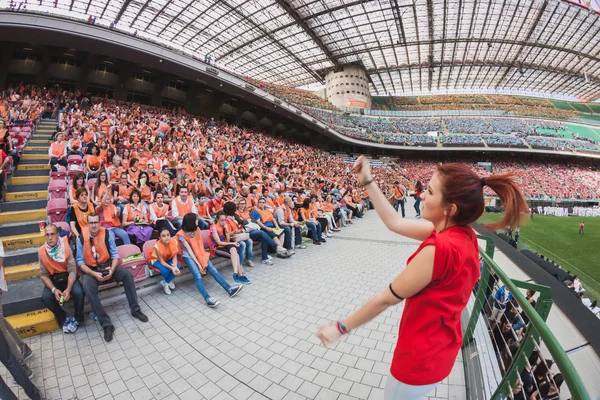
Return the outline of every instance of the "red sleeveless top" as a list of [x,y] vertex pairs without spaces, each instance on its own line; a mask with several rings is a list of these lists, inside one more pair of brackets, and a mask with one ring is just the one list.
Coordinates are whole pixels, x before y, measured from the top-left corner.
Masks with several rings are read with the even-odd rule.
[[467,303],[472,290],[480,275],[479,266],[478,245],[475,233],[469,227],[455,226],[438,233],[433,232],[408,259],[407,265],[422,248],[428,245],[435,245],[433,274],[431,283],[416,295],[406,300],[400,324],[398,339],[392,361],[390,373],[399,381],[409,385],[425,385],[439,382],[446,378],[450,373],[462,344],[461,314]]

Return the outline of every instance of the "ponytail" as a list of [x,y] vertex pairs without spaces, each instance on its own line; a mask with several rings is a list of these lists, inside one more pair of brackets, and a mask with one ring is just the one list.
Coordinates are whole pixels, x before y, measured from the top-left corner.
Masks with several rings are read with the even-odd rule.
[[518,226],[522,214],[528,212],[528,206],[524,197],[511,174],[501,175],[492,175],[486,178],[481,178],[465,165],[455,164],[443,164],[438,167],[438,171],[442,184],[442,192],[445,205],[456,205],[456,211],[452,216],[452,222],[456,225],[466,226],[477,220],[484,213],[484,201],[483,190],[486,185],[496,192],[505,208],[505,213],[501,221],[483,225],[487,229],[494,230],[507,225]]
[[514,174],[505,174],[501,175],[492,175],[485,179],[485,183],[499,196],[504,207],[505,211],[501,220],[495,223],[484,224],[485,229],[495,230],[508,225],[515,227],[520,225],[520,221],[524,213],[528,213],[529,208],[526,200],[524,196],[514,180]]

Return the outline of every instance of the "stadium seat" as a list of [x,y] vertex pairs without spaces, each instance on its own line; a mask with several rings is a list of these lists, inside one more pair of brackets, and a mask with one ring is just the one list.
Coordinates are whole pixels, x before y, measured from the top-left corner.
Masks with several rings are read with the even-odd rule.
[[149,277],[154,276],[160,274],[160,271],[154,267],[149,263],[150,257],[150,252],[153,248],[156,242],[156,240],[150,240],[146,242],[145,242],[143,246],[143,254],[146,261],[146,275]]
[[66,198],[59,198],[57,199],[50,199],[47,204],[47,214],[50,220],[50,223],[64,222],[66,219],[68,208],[68,204]]
[[67,191],[67,184],[65,180],[59,179],[54,179],[49,183],[48,190],[49,199],[64,199],[66,195]]
[[68,162],[68,164],[72,164],[79,165],[83,163],[83,159],[81,156],[77,155],[70,155],[67,160]]
[[87,185],[88,189],[91,191],[97,180],[97,178],[92,178],[88,180]]
[[[140,249],[136,245],[130,244],[126,244],[118,247],[117,248],[120,260],[120,266],[127,269],[131,270],[133,276],[136,283],[142,281],[147,278],[145,266],[147,262],[145,258],[141,253]],[[141,257],[133,261],[123,262],[123,259],[135,255],[140,255]]]

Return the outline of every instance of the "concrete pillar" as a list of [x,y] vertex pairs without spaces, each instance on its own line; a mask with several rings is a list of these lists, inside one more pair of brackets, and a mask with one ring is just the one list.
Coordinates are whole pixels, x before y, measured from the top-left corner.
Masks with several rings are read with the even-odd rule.
[[164,88],[168,85],[169,81],[170,80],[166,77],[162,77],[160,78],[155,80],[154,82],[156,86],[156,88],[152,96],[152,105],[155,106],[161,106],[162,102],[162,93]]
[[44,47],[41,57],[41,67],[40,74],[36,78],[36,84],[42,87],[46,86],[46,84],[49,78],[49,66],[51,57],[48,48]]
[[82,63],[81,70],[81,75],[79,80],[77,84],[77,88],[84,92],[86,91],[88,85],[89,73],[95,69],[97,59],[96,55],[91,53],[87,53]]
[[11,59],[14,53],[14,45],[11,43],[4,43],[7,44],[0,49],[0,88],[5,88],[7,85],[8,66]]
[[357,110],[362,109],[371,109],[371,96],[369,90],[369,83],[368,76],[365,70],[358,66],[345,66],[343,70],[338,72],[332,71],[326,75],[326,96],[328,101],[334,105],[343,109],[348,109]]
[[114,90],[114,94],[113,96],[115,100],[122,101],[126,101],[127,97],[127,83],[130,78],[134,76],[135,70],[133,65],[126,63],[128,64],[124,64],[120,70],[120,74],[119,81],[117,85]]

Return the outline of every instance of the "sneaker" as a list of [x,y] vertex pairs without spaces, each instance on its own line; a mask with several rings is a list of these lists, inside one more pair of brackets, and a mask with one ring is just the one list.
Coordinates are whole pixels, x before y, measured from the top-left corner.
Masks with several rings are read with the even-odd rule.
[[23,361],[24,362],[31,358],[33,356],[33,352],[32,350],[27,344],[23,343],[21,344],[23,345],[19,345],[19,348],[21,352]]
[[298,249],[306,249],[307,247],[306,245],[302,244],[298,245],[296,245],[295,248]]
[[267,259],[260,261],[264,264],[268,265],[272,265],[274,264],[272,260],[270,259]]
[[251,282],[246,276],[242,275],[243,276],[239,276],[239,281],[244,284],[251,284]]
[[319,241],[313,241],[313,244],[316,245],[321,245],[321,242]]
[[170,282],[169,284],[169,288],[172,290],[176,289],[175,288],[175,286],[174,282]]
[[69,328],[71,333],[75,333],[77,331],[79,323],[78,323],[74,317],[72,317],[70,323]]
[[208,307],[213,308],[217,306],[220,302],[219,301],[212,298],[210,298],[206,300],[206,303]]
[[323,238],[319,240],[321,243],[326,243],[327,241]]
[[239,283],[240,283],[240,278],[238,274],[236,272],[235,274],[234,272],[233,277],[234,282]]
[[277,249],[277,257],[282,258],[287,258],[291,257],[292,254],[289,251],[282,247],[281,247]]
[[170,295],[171,293],[170,287],[169,286],[166,282],[165,280],[161,280],[160,283],[161,286],[163,287],[165,294]]
[[291,254],[289,255],[294,255],[295,253],[296,252],[292,249],[287,249],[287,253]]
[[232,298],[236,296],[242,289],[243,288],[243,284],[238,285],[240,286],[232,287],[229,292],[229,296]]
[[267,255],[267,259],[269,260],[273,260],[273,257],[271,255]]
[[114,326],[110,325],[111,326],[106,326],[103,328],[104,334],[104,338],[106,342],[108,342],[112,341],[114,332],[115,330]]
[[67,317],[64,322],[62,327],[63,331],[63,333],[71,333],[70,324],[71,326],[71,317],[67,315]]

